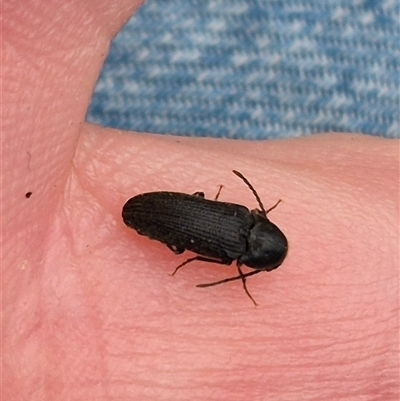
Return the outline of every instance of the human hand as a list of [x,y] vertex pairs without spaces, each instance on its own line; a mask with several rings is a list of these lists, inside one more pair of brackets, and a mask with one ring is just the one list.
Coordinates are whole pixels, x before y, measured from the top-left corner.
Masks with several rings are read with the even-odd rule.
[[[112,37],[141,2],[71,2],[62,6],[54,1],[36,8],[28,2],[4,4],[3,111],[3,396],[7,400],[120,399],[252,399],[376,399],[379,395],[388,400],[398,398],[399,251],[398,236],[398,141],[354,135],[324,135],[284,141],[253,142],[186,138],[124,133],[84,123],[85,111]],[[200,290],[194,285],[237,274],[235,268],[193,262],[171,278],[169,273],[188,256],[176,256],[160,244],[141,237],[122,223],[120,212],[127,198],[142,192],[164,190],[187,192],[203,191],[211,199],[220,183],[225,185],[220,200],[240,203],[252,208],[257,206],[247,187],[231,173],[232,168],[243,172],[256,188],[267,208],[281,198],[284,202],[268,216],[289,238],[289,255],[280,269],[248,279],[248,289],[260,305],[255,309],[238,282]]]

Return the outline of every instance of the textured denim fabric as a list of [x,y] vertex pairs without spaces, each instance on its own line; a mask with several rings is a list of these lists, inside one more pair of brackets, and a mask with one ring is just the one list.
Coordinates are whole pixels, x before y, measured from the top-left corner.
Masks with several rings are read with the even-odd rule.
[[148,0],[115,39],[95,90],[87,119],[105,126],[137,131],[183,135],[256,139],[299,136],[312,133],[333,131],[357,132],[388,137],[399,137],[400,31],[399,0]]

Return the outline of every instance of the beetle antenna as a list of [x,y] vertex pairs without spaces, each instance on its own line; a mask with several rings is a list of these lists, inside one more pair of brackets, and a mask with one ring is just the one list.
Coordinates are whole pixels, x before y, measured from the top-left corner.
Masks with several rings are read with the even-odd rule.
[[[232,170],[232,172],[244,181],[246,185],[247,185],[254,195],[261,209],[262,213],[265,217],[267,217],[267,213],[265,210],[261,200],[258,194],[252,185],[247,179],[247,178],[243,176],[243,174],[238,171],[234,170]],[[267,210],[270,211],[271,209]],[[277,205],[273,206],[276,207],[276,206]]]

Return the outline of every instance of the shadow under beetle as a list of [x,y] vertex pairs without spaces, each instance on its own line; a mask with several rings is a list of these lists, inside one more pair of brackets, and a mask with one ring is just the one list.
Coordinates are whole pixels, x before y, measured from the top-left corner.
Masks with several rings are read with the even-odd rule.
[[[251,211],[242,205],[217,201],[222,188],[221,185],[214,200],[205,200],[203,192],[197,192],[192,195],[181,193],[163,191],[140,194],[128,200],[123,207],[122,214],[123,221],[127,226],[136,230],[139,234],[163,243],[175,253],[180,254],[188,250],[198,255],[187,260],[176,268],[173,275],[183,266],[196,260],[229,265],[236,259],[239,275],[210,283],[196,285],[203,288],[241,279],[246,293],[256,306],[257,305],[246,286],[246,278],[264,271],[270,271],[280,266],[286,256],[288,248],[287,239],[280,229],[267,218],[267,214],[279,204],[281,200],[269,209],[265,210],[260,198],[253,186],[240,172],[233,170],[233,173],[243,180],[255,196],[260,208]],[[256,270],[245,273],[240,269],[243,264]]]

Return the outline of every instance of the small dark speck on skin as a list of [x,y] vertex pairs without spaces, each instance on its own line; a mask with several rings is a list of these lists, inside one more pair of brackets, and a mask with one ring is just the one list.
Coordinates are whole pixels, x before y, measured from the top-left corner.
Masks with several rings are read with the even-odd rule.
[[30,191],[26,193],[25,196],[28,200],[31,196],[32,194],[32,192],[31,191]]

